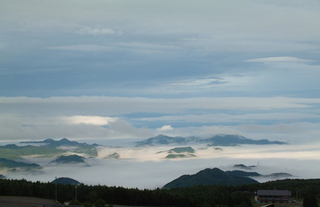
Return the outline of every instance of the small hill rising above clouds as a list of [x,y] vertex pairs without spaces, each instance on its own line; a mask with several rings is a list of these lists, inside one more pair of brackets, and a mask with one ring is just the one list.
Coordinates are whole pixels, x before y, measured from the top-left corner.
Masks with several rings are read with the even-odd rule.
[[[193,154],[195,151],[192,147],[188,146],[190,147],[176,147],[167,151],[165,151],[169,154],[164,158],[168,159],[185,158],[190,158],[195,157],[197,156]],[[163,152],[158,152],[161,153]]]
[[218,168],[214,168],[210,169],[208,168],[203,170],[202,170],[195,174],[191,175],[183,175],[180,177],[166,184],[163,188],[165,188],[170,189],[168,188],[183,187],[193,186],[204,185],[242,185],[246,184],[259,183],[256,180],[246,177],[235,176],[235,175],[223,171]]
[[232,167],[246,170],[253,170],[251,169],[258,166],[253,165],[249,166],[247,166],[243,164],[237,164]]
[[204,143],[208,145],[209,146],[235,146],[243,144],[260,145],[264,145],[275,144],[279,145],[286,144],[288,143],[277,141],[270,141],[266,139],[257,140],[249,139],[245,137],[238,135],[215,135],[209,138],[205,138],[205,139],[198,137],[192,136],[194,137],[172,137],[164,135],[157,135],[159,136],[152,137],[140,142],[137,142],[136,146],[139,147],[145,146],[164,145],[176,144],[177,145],[184,145],[190,143]]
[[35,163],[30,163],[20,162],[8,159],[2,158],[0,158],[0,169],[6,169],[10,171],[23,170],[29,170],[40,169],[43,168],[39,165]]
[[84,159],[85,159],[84,157],[76,155],[72,155],[66,156],[62,155],[60,156],[53,161],[52,162],[64,164],[70,164],[85,163]]

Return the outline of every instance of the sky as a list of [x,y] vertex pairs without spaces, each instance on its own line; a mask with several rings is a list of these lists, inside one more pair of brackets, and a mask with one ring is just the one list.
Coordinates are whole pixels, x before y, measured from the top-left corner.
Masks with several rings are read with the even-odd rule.
[[53,0],[44,1],[40,0],[0,0],[0,140],[42,140],[46,138],[97,139],[146,138],[161,134],[176,136],[208,136],[216,134],[238,134],[253,139],[281,140],[290,143],[315,143],[320,142],[320,2],[316,0],[252,0],[232,1],[203,0],[199,2],[187,0],[133,0]]

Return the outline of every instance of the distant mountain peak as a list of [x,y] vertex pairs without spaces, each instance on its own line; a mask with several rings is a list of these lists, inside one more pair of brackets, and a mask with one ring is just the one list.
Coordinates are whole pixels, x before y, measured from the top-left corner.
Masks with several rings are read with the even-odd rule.
[[54,143],[56,141],[51,138],[48,138],[43,141],[41,142],[46,143]]

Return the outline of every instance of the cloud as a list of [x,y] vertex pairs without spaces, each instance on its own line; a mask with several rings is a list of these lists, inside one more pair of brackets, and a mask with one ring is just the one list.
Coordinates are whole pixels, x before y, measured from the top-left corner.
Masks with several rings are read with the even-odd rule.
[[[29,138],[40,139],[44,137],[95,138],[121,138],[147,137],[152,136],[156,133],[167,133],[178,135],[216,134],[220,133],[229,134],[258,134],[259,129],[262,135],[277,129],[283,129],[285,134],[293,135],[290,130],[297,131],[302,122],[315,122],[319,121],[319,115],[315,111],[320,103],[318,98],[300,98],[278,97],[261,98],[239,97],[225,97],[209,98],[203,97],[166,99],[158,98],[126,97],[109,97],[103,96],[85,97],[58,97],[42,98],[20,97],[0,97],[1,112],[0,116],[1,126],[0,134],[3,139],[12,139]],[[287,129],[282,127],[270,127],[270,126],[281,123],[297,123],[297,125]],[[305,132],[317,134],[319,130],[302,127]],[[269,128],[262,126],[268,124]],[[200,125],[204,125],[201,129]]]
[[208,77],[210,78],[206,78],[192,79],[184,80],[182,81],[169,84],[169,85],[176,86],[181,86],[186,87],[184,86],[201,87],[213,87],[217,85],[218,84],[224,84],[228,82],[223,78],[213,77]]
[[296,57],[283,56],[281,57],[274,57],[260,58],[245,60],[245,62],[311,62],[311,60],[298,58]]
[[66,121],[67,124],[82,124],[97,125],[104,126],[102,125],[107,125],[111,122],[113,122],[117,121],[117,118],[109,117],[91,116],[73,116],[67,117],[65,116],[61,118]]
[[112,47],[99,45],[91,45],[81,44],[79,45],[71,45],[59,46],[47,47],[47,49],[56,50],[62,50],[79,51],[89,52],[98,51],[109,51],[113,49]]
[[124,138],[147,137],[153,136],[154,134],[152,130],[145,127],[136,128],[132,124],[119,118],[111,117],[87,116],[75,115],[77,116],[53,116],[39,115],[29,116],[10,114],[0,114],[0,128],[2,140],[29,139],[42,139],[50,137],[57,138],[65,137],[70,138],[103,138],[107,139],[110,138]]
[[170,125],[166,125],[162,126],[162,127],[157,129],[157,131],[161,133],[162,132],[172,131],[173,129],[174,128]]
[[120,33],[115,31],[114,30],[109,28],[105,28],[101,29],[97,28],[92,29],[91,27],[87,26],[85,27],[84,27],[74,32],[77,34],[84,35],[100,36],[98,35],[108,35],[121,34],[121,31]]
[[[147,113],[181,113],[189,110],[204,109],[210,110],[213,109],[230,109],[234,110],[238,109],[253,110],[297,109],[308,109],[320,104],[320,98],[305,98],[283,97],[201,97],[179,98],[154,98],[132,97],[118,97],[96,96],[83,96],[81,97],[56,97],[44,98],[22,97],[0,97],[0,104],[3,110],[9,113],[14,113],[27,114],[33,111],[37,108],[43,110],[42,112],[48,114],[55,114],[59,111],[63,111],[66,115],[79,115],[79,113],[91,116],[100,115],[101,112],[105,113],[105,116],[119,116],[122,114],[142,112]],[[51,110],[53,105],[54,105],[56,111]]]
[[197,123],[195,122],[204,123],[234,123],[239,122],[237,123],[256,122],[264,121],[268,122],[271,121],[275,122],[276,121],[295,122],[300,120],[309,119],[320,119],[320,115],[316,114],[304,113],[272,113],[267,112],[263,113],[259,113],[253,114],[254,113],[239,114],[233,115],[235,114],[218,113],[194,114],[168,115],[153,117],[149,117],[138,119],[144,121],[154,121],[177,122],[186,122]]

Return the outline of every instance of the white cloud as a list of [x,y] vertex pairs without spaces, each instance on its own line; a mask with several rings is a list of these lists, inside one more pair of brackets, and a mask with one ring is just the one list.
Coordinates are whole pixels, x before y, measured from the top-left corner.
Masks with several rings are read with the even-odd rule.
[[162,126],[162,127],[157,129],[157,131],[161,133],[162,132],[172,131],[173,129],[174,128],[170,125],[166,125]]
[[298,58],[296,57],[282,56],[280,57],[273,57],[261,58],[245,60],[245,62],[311,62],[311,60]]
[[96,45],[78,44],[80,45],[71,45],[59,46],[47,47],[47,49],[58,50],[63,50],[80,51],[90,52],[97,51],[109,51],[115,49],[113,48],[108,46]]
[[74,32],[77,34],[84,35],[91,35],[95,36],[104,35],[112,35],[117,34],[117,32],[109,28],[105,28],[101,29],[97,28],[92,29],[92,28],[87,26],[85,27],[84,27]]
[[77,115],[79,116],[72,116],[68,117],[64,116],[61,118],[66,121],[67,124],[82,124],[97,125],[104,126],[102,125],[107,125],[111,122],[113,122],[117,121],[117,118],[110,117],[92,116],[81,116]]

